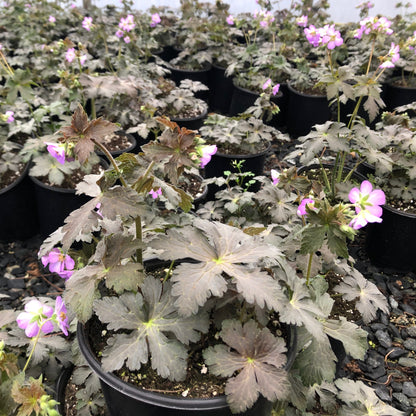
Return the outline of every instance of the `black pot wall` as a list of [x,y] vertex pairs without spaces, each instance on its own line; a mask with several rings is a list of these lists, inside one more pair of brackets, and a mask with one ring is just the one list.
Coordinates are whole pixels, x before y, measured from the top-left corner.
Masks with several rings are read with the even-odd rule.
[[[171,72],[170,77],[175,83],[178,87],[182,80],[189,79],[193,81],[198,81],[202,83],[209,88],[210,75],[211,69],[211,64],[206,69],[198,70],[190,70],[182,69],[171,66],[168,67]],[[207,89],[203,91],[199,91],[195,93],[195,97],[208,101],[209,93]]]
[[65,189],[49,186],[41,182],[38,178],[32,177],[35,187],[35,192],[38,209],[38,219],[40,227],[40,233],[43,239],[48,236],[58,228],[63,225],[66,217],[73,211],[79,208],[85,203],[89,201],[90,197],[83,195],[75,195],[75,189]]
[[0,190],[0,241],[7,242],[18,240],[25,240],[33,236],[39,232],[39,225],[37,215],[37,206],[33,184],[28,175],[29,163],[25,168],[22,174],[15,182]]
[[330,111],[328,102],[326,96],[316,95],[309,95],[296,91],[289,83],[288,87],[289,91],[287,121],[287,128],[289,135],[293,138],[297,138],[306,135],[310,132],[313,125],[318,124],[322,124],[330,119]]
[[[399,79],[399,77],[396,77],[391,80],[391,81],[386,83],[384,87],[385,94],[384,95],[384,99],[387,111],[393,111],[397,107],[402,105],[409,104],[416,101],[416,88],[406,87],[396,85],[393,83]],[[415,115],[413,112],[413,116]]]
[[259,94],[250,90],[241,87],[237,85],[233,81],[233,87],[232,94],[229,111],[229,116],[236,116],[241,113],[244,113],[250,106],[254,105],[255,101],[259,96]]
[[226,115],[229,113],[230,105],[232,97],[233,91],[233,83],[232,78],[225,75],[226,68],[221,67],[216,65],[212,65],[209,84],[210,88],[208,101],[210,110],[216,112]]
[[[30,178],[34,184],[34,189],[35,197],[38,209],[37,213],[41,237],[45,238],[48,236],[58,228],[63,225],[66,217],[73,211],[79,208],[85,203],[89,201],[92,198],[83,194],[77,195],[75,189],[65,189],[47,185],[45,184],[35,177],[30,177]],[[108,165],[104,160],[101,160],[101,164],[107,169]]]
[[368,224],[366,227],[367,234],[366,239],[366,250],[369,258],[372,263],[378,266],[387,267],[402,271],[416,271],[416,215],[402,212],[384,204],[383,208],[382,223]]

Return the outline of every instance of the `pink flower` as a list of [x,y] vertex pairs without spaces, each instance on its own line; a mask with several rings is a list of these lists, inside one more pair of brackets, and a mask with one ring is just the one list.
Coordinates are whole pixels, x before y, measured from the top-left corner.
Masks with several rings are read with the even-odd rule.
[[60,328],[65,335],[68,336],[68,331],[69,327],[67,315],[67,310],[65,305],[64,302],[60,296],[59,295],[56,299],[55,304],[55,310],[56,320]]
[[271,176],[273,185],[277,185],[280,179],[279,180],[280,173],[273,169],[271,171]]
[[214,155],[217,151],[217,146],[215,145],[206,145],[208,146],[203,146],[201,150],[202,154],[201,158],[200,159],[200,167],[203,168],[210,162],[212,155]]
[[73,2],[70,6],[70,8],[74,9],[75,8],[78,6],[74,3]]
[[81,66],[83,66],[85,63],[87,59],[87,57],[84,53],[83,55],[81,55],[79,59],[80,61]]
[[390,49],[387,55],[386,56],[386,60],[378,67],[381,68],[393,68],[395,63],[399,60],[400,56],[399,52],[400,48],[399,45],[395,45],[392,41]]
[[47,150],[50,154],[52,156],[61,164],[65,163],[65,147],[57,143],[47,142],[44,143],[47,145]]
[[82,22],[82,27],[88,31],[90,31],[92,27],[93,21],[92,17],[84,17],[83,21]]
[[386,201],[384,192],[381,190],[373,190],[372,184],[368,180],[364,180],[361,184],[360,189],[353,187],[349,193],[349,201],[355,205],[355,210],[358,215],[351,220],[350,226],[355,229],[360,229],[368,223],[375,223],[373,222],[381,223],[382,210],[381,205],[384,205]]
[[227,24],[231,26],[234,25],[234,18],[230,13],[226,19]]
[[125,36],[123,39],[126,44],[130,43],[131,41],[130,37],[129,36]]
[[271,85],[272,81],[269,77],[268,81],[267,79],[266,82],[263,84],[262,89],[265,90]]
[[304,32],[308,41],[315,47],[316,47],[319,45],[321,37],[318,31],[314,25],[310,25],[307,29],[305,26]]
[[302,15],[302,16],[297,18],[296,21],[297,25],[305,28],[308,22],[308,16],[306,15]]
[[8,123],[12,123],[15,120],[14,116],[14,112],[12,111],[6,111],[5,115],[6,119],[7,124]]
[[161,19],[158,13],[153,13],[155,14],[152,14],[151,18],[151,22],[150,26],[153,27],[154,27],[161,22]]
[[70,64],[73,60],[74,60],[76,56],[75,50],[74,48],[70,48],[66,51],[65,58]]
[[133,15],[129,15],[125,18],[121,17],[119,24],[119,28],[127,32],[129,32],[134,29],[135,25],[134,21],[134,17]]
[[339,46],[343,44],[343,40],[339,31],[335,30],[335,26],[334,25],[328,26],[330,25],[325,25],[322,29],[321,35],[322,37],[321,41],[322,45],[326,45],[330,50],[334,49],[337,46]]
[[52,307],[43,304],[37,300],[32,300],[26,304],[24,308],[25,312],[21,312],[16,319],[19,328],[24,329],[27,337],[32,338],[38,335],[40,328],[45,335],[54,331],[53,323],[48,319],[52,317],[54,311]]
[[355,31],[354,37],[360,39],[362,38],[363,34],[370,35],[370,34],[374,35],[381,34],[392,35],[393,31],[390,27],[392,23],[391,21],[384,17],[368,17],[360,21],[360,28]]
[[116,31],[115,36],[119,37],[117,38],[122,38],[124,34],[124,33],[123,31],[119,29],[119,30]]
[[301,202],[297,210],[297,215],[299,216],[303,216],[307,215],[306,207],[310,208],[308,209],[313,209],[314,207],[314,200],[309,198],[304,198]]
[[70,256],[63,253],[61,251],[59,248],[53,248],[46,257],[44,255],[41,259],[43,266],[46,267],[49,263],[49,270],[58,274],[61,278],[68,279],[72,275],[75,264],[74,260]]
[[152,197],[153,199],[157,199],[158,197],[162,195],[162,189],[160,188],[155,191],[152,188],[149,192],[149,193]]
[[48,21],[51,23],[55,23],[56,22],[56,18],[54,16],[50,15]]
[[280,87],[280,84],[276,84],[273,88],[272,90],[272,94],[275,96],[279,91]]

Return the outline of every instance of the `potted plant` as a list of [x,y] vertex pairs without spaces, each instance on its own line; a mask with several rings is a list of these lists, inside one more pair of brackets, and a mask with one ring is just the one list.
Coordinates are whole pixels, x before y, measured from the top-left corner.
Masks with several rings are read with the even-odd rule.
[[20,153],[24,161],[30,162],[29,176],[34,185],[34,194],[38,209],[37,212],[41,235],[45,237],[61,225],[68,214],[91,198],[87,195],[79,195],[77,187],[86,174],[100,175],[107,163],[96,154],[82,164],[72,157],[73,148],[59,144],[52,136],[48,135],[40,138],[31,138],[26,141]]
[[379,187],[386,192],[386,203],[383,208],[384,209],[383,222],[379,227],[375,226],[369,227],[367,234],[366,249],[371,261],[375,264],[400,270],[411,270],[414,266],[414,258],[415,248],[408,236],[414,229],[416,222],[416,212],[413,206],[415,177],[413,171],[415,153],[413,147],[414,135],[412,118],[408,116],[408,111],[414,111],[414,105],[398,107],[395,113],[383,113],[382,120],[377,126],[376,134],[382,147],[383,158],[376,157],[370,162],[371,169],[368,173],[368,177]]
[[169,80],[165,79],[159,79],[158,85],[160,93],[155,97],[158,101],[155,111],[157,115],[161,115],[166,116],[183,127],[193,130],[198,130],[202,125],[208,113],[208,107],[206,102],[195,95],[199,91],[205,91],[208,89],[205,85],[198,81],[194,81],[187,79],[180,82],[179,86],[177,86]]
[[[253,354],[252,359],[256,361],[269,352],[274,355],[273,363],[264,362],[259,368],[274,376],[279,385],[271,391],[262,382],[258,387],[264,396],[271,400],[281,397],[287,392],[286,370],[285,340],[273,335],[273,329],[266,329],[268,317],[261,326],[250,311],[255,305],[264,311],[259,315],[267,317],[282,295],[277,280],[261,268],[262,259],[268,258],[271,262],[278,253],[277,248],[262,242],[260,238],[252,238],[236,228],[221,224],[194,219],[184,212],[177,212],[175,221],[170,213],[159,212],[153,198],[164,198],[188,211],[190,199],[185,193],[153,176],[150,170],[154,162],[164,158],[166,172],[170,174],[173,184],[185,166],[206,163],[207,154],[196,136],[185,136],[180,140],[175,129],[167,128],[155,143],[150,143],[143,150],[143,157],[151,160],[150,165],[142,165],[144,159],[125,154],[112,164],[113,175],[104,175],[109,181],[97,196],[67,218],[65,226],[58,230],[45,242],[40,251],[43,256],[59,243],[63,253],[68,252],[76,239],[92,243],[90,232],[99,230],[101,243],[89,245],[89,250],[99,250],[89,260],[83,255],[73,252],[72,258],[83,259],[67,282],[64,296],[67,304],[85,326],[80,331],[90,332],[92,323],[97,319],[109,330],[108,344],[103,351],[102,369],[118,371],[127,357],[122,357],[117,346],[118,363],[112,361],[111,345],[116,345],[125,336],[115,328],[123,328],[126,323],[110,323],[105,312],[113,311],[112,304],[119,312],[126,307],[137,309],[137,319],[142,320],[144,332],[139,338],[149,347],[146,354],[132,365],[130,359],[125,363],[132,369],[154,372],[171,380],[183,380],[186,376],[186,363],[188,354],[199,356],[196,368],[200,373],[202,362],[201,345],[209,367],[212,361],[214,374],[223,372],[214,364],[222,358],[228,360],[227,346],[214,346],[208,335],[209,331],[219,332],[230,345],[245,337],[253,339],[239,352]],[[224,396],[212,404],[203,399],[204,406],[226,412],[229,406],[235,411],[242,412],[254,405],[259,394],[244,398],[238,386],[244,379],[231,377],[228,405]],[[89,154],[84,147],[88,139],[102,149],[100,133],[80,137],[79,119],[86,121],[86,117],[79,108],[73,118],[71,126],[61,129],[64,141],[76,141],[75,152],[84,159]],[[173,274],[163,282],[152,273],[142,261],[154,252],[159,259],[176,259],[179,253],[181,258],[192,257],[193,262],[183,261],[171,270]],[[209,251],[216,250],[213,242],[228,237],[231,245],[213,256],[224,259],[233,253],[236,257],[225,263],[214,261],[210,253],[188,253],[189,244],[203,244]],[[211,270],[209,280],[202,279],[200,288],[189,286],[189,302],[180,294],[182,285],[187,285],[186,279],[199,269],[205,276],[204,267]],[[263,283],[255,297],[242,280],[237,287],[234,282],[221,277],[223,270],[239,279],[249,277]],[[258,358],[251,346],[264,337],[270,344]],[[186,226],[161,235],[160,229],[173,226],[172,220]],[[170,317],[172,326],[157,329],[156,322],[167,319],[166,312]],[[183,412],[191,406],[182,397],[177,405]],[[113,413],[128,414],[110,402],[108,405]],[[228,318],[221,326],[220,310],[229,310]],[[212,278],[220,285],[217,290],[209,284]],[[110,186],[118,176],[122,185]],[[169,251],[168,246],[179,248],[178,252]],[[89,125],[99,126],[99,122],[92,120]],[[117,244],[117,254],[109,248]],[[108,248],[103,251],[99,248],[103,243]],[[147,297],[154,289],[156,297]],[[144,250],[144,243],[153,250]],[[173,347],[175,359],[170,359]],[[252,376],[249,383],[257,383]],[[78,295],[82,286],[83,297]],[[80,342],[89,344],[91,339]],[[207,240],[204,233],[211,237]]]
[[0,180],[1,214],[4,220],[0,229],[0,241],[6,241],[21,240],[29,238],[38,232],[37,211],[36,205],[24,203],[28,199],[33,201],[34,190],[32,185],[28,176],[29,164],[24,162],[20,152],[22,146],[7,139],[6,130],[8,130],[6,126],[14,122],[14,112],[10,110],[0,114],[0,121],[4,124],[0,138]]
[[[272,139],[277,137],[279,133],[276,129],[265,124],[261,119],[247,114],[243,114],[237,117],[231,117],[214,113],[210,113],[204,122],[204,126],[200,128],[200,134],[207,143],[218,146],[218,152],[213,156],[212,163],[205,168],[205,176],[208,178],[223,176],[224,171],[236,172],[240,169],[244,172],[251,172],[252,176],[262,175],[266,157],[270,150]],[[237,167],[231,163],[235,160],[243,162],[242,166]],[[257,188],[261,183],[257,183]],[[251,189],[254,189],[253,183]]]

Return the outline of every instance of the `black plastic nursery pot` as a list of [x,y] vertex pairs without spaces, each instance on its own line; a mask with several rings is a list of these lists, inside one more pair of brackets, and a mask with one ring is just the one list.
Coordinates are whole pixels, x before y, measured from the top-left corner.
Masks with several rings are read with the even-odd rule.
[[67,416],[67,404],[65,400],[66,388],[73,372],[74,367],[75,366],[71,365],[67,367],[63,367],[56,381],[55,388],[55,399],[58,403],[56,407],[58,411],[61,416]]
[[251,91],[251,90],[238,86],[234,79],[233,83],[233,87],[230,105],[229,110],[229,116],[236,116],[241,113],[244,113],[250,106],[254,105],[255,102],[260,95],[259,93]]
[[83,195],[76,195],[75,189],[66,189],[48,185],[34,177],[31,178],[35,185],[35,193],[38,210],[38,219],[40,227],[40,233],[43,238],[45,238],[58,228],[64,224],[64,219],[73,211],[79,208],[85,203],[89,201],[90,197]]
[[382,223],[367,224],[366,229],[367,233],[366,238],[366,250],[371,263],[378,266],[392,268],[399,271],[416,271],[416,215],[398,210],[388,205],[383,205]]
[[[193,81],[198,81],[209,87],[210,76],[211,68],[211,64],[207,64],[205,68],[198,70],[194,70],[184,69],[176,67],[170,65],[169,69],[171,72],[170,77],[178,87],[182,80],[189,79]],[[195,97],[208,101],[209,94],[208,90],[195,92]]]
[[226,68],[213,64],[211,70],[210,75],[210,79],[209,83],[210,87],[208,100],[210,112],[211,111],[217,112],[224,115],[229,113],[230,105],[232,97],[233,91],[233,83],[232,78],[225,75]]
[[[81,352],[89,365],[99,378],[108,410],[111,416],[198,416],[233,416],[226,402],[226,396],[221,396],[205,399],[180,397],[144,390],[123,381],[114,375],[103,371],[99,362],[95,356],[88,341],[88,321],[86,325],[79,323],[77,329],[77,337]],[[241,416],[270,416],[272,404],[260,395],[259,399],[252,408],[243,413],[237,414]],[[292,365],[296,355],[296,331],[292,330],[286,368],[287,370]]]
[[21,175],[10,185],[0,190],[0,216],[1,220],[0,229],[0,241],[7,242],[18,240],[25,240],[33,236],[39,232],[39,225],[37,215],[37,206],[33,184],[28,176],[29,164],[27,164]]
[[385,94],[383,95],[387,111],[393,111],[396,107],[412,103],[412,102],[416,101],[416,88],[399,85],[397,83],[402,77],[395,77],[385,84],[383,89]]
[[287,131],[292,138],[297,138],[301,136],[307,135],[315,124],[322,124],[329,120],[331,115],[328,101],[325,95],[310,95],[298,91],[288,84],[289,95],[288,100],[287,121]]
[[208,114],[208,110],[207,108],[204,112],[197,116],[193,117],[185,118],[173,117],[169,117],[171,121],[176,122],[179,126],[180,127],[184,127],[190,130],[199,130],[203,125],[204,121]]
[[[268,144],[266,148],[261,152],[250,154],[226,154],[218,152],[212,156],[211,160],[205,167],[204,173],[206,178],[220,177],[224,177],[224,171],[230,171],[234,173],[238,173],[238,171],[232,164],[233,161],[244,161],[242,168],[242,172],[250,172],[254,174],[254,176],[259,176],[264,174],[264,165],[271,148],[271,144]],[[212,200],[219,189],[217,185],[209,184],[208,189],[208,194],[207,199]],[[261,186],[260,182],[256,181],[252,186],[251,184],[248,190],[252,192],[255,192],[259,190]],[[248,180],[252,179],[251,176]]]
[[[66,217],[73,211],[79,208],[91,199],[89,196],[82,194],[77,195],[75,189],[60,188],[55,186],[49,185],[44,183],[35,177],[30,177],[34,185],[35,197],[38,209],[37,212],[37,216],[39,224],[39,228],[42,238],[46,238],[48,236],[58,228],[63,225]],[[100,164],[105,168],[108,168],[108,163],[102,158]]]

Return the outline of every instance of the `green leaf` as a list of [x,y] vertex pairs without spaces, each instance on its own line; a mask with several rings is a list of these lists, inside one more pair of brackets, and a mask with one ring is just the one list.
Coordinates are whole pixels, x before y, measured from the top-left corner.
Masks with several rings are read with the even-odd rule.
[[334,287],[334,290],[342,294],[344,299],[348,301],[352,301],[356,300],[356,308],[361,314],[364,322],[367,324],[376,318],[378,309],[387,314],[389,313],[389,306],[386,298],[380,291],[375,284],[366,279],[358,270],[351,268],[350,275],[345,277],[341,283]]
[[124,291],[135,291],[139,288],[143,281],[145,277],[142,268],[140,264],[136,263],[128,262],[130,263],[119,265],[115,265],[110,268],[106,275],[106,287],[114,289],[115,292],[120,293]]
[[227,381],[225,390],[230,408],[235,413],[243,412],[252,406],[257,399],[260,393],[270,401],[283,400],[289,391],[289,385],[286,372],[283,367],[286,361],[285,353],[286,349],[284,340],[276,337],[266,328],[260,329],[255,321],[251,320],[243,325],[235,320],[225,320],[220,335],[229,348],[224,345],[216,345],[203,351],[205,361],[211,372],[218,376],[231,377],[236,370],[238,374]]
[[176,303],[182,315],[187,316],[197,312],[198,308],[204,305],[210,296],[222,297],[230,286],[235,289],[250,303],[254,303],[261,307],[278,308],[281,295],[281,288],[276,280],[258,267],[251,265],[266,257],[274,258],[280,256],[279,250],[273,246],[264,243],[258,238],[247,235],[242,230],[217,222],[212,222],[200,219],[194,219],[194,227],[185,227],[179,230],[173,229],[168,231],[166,236],[158,237],[152,241],[152,247],[164,251],[158,256],[166,261],[191,257],[199,262],[192,264],[183,263],[175,268],[171,279],[174,283],[172,293],[178,297]]
[[[120,368],[125,363],[131,370],[139,370],[142,364],[148,362],[150,356],[152,367],[163,377],[173,380],[182,380],[186,375],[186,365],[187,353],[185,345],[190,341],[195,342],[199,340],[200,333],[208,331],[208,320],[205,314],[195,315],[184,320],[180,318],[174,305],[174,300],[171,294],[171,286],[170,282],[161,283],[158,279],[148,276],[141,287],[142,294],[125,293],[118,297],[106,297],[94,303],[94,309],[102,322],[108,323],[108,329],[121,330],[129,333],[116,333],[110,337],[108,344],[103,353],[103,367],[107,372]],[[177,339],[170,335],[174,334]],[[169,338],[166,334],[170,334]]]
[[62,238],[62,248],[65,253],[69,249],[74,241],[78,239],[89,242],[92,239],[91,232],[97,229],[98,223],[98,214],[93,211],[99,202],[94,198],[87,202],[78,209],[71,212],[69,216],[64,220],[65,224],[62,228],[63,237]]
[[354,358],[363,360],[368,347],[367,336],[367,332],[351,322],[347,321],[345,317],[340,316],[339,320],[332,319],[328,319],[323,323],[324,331],[330,336],[342,342],[346,352]]
[[302,230],[302,234],[301,247],[300,252],[303,254],[314,253],[319,250],[322,246],[324,242],[326,235],[326,231],[327,231],[326,227],[322,226],[314,225],[307,224]]
[[106,271],[102,265],[90,265],[74,272],[71,277],[66,283],[66,288],[64,296],[65,304],[67,305],[76,313],[77,317],[80,321],[85,323],[92,316],[92,308],[94,300],[98,298],[99,294],[97,288],[98,284],[105,276]]
[[316,383],[319,384],[324,381],[332,382],[335,376],[337,359],[331,347],[328,337],[326,336],[318,340],[310,335],[305,328],[298,328],[298,347],[300,351],[296,357],[293,368],[298,369],[304,384],[310,386]]
[[355,381],[344,378],[335,380],[335,384],[339,391],[337,397],[346,404],[338,411],[338,416],[352,416],[350,415],[363,416],[371,415],[378,416],[383,416],[387,415],[392,416],[404,416],[404,413],[386,404],[379,399],[373,388],[366,385],[360,381]]
[[101,202],[100,211],[103,216],[112,220],[116,219],[118,215],[125,217],[130,216],[134,218],[138,216],[142,213],[142,200],[135,190],[128,188],[119,186],[107,190],[99,197],[97,202]]

